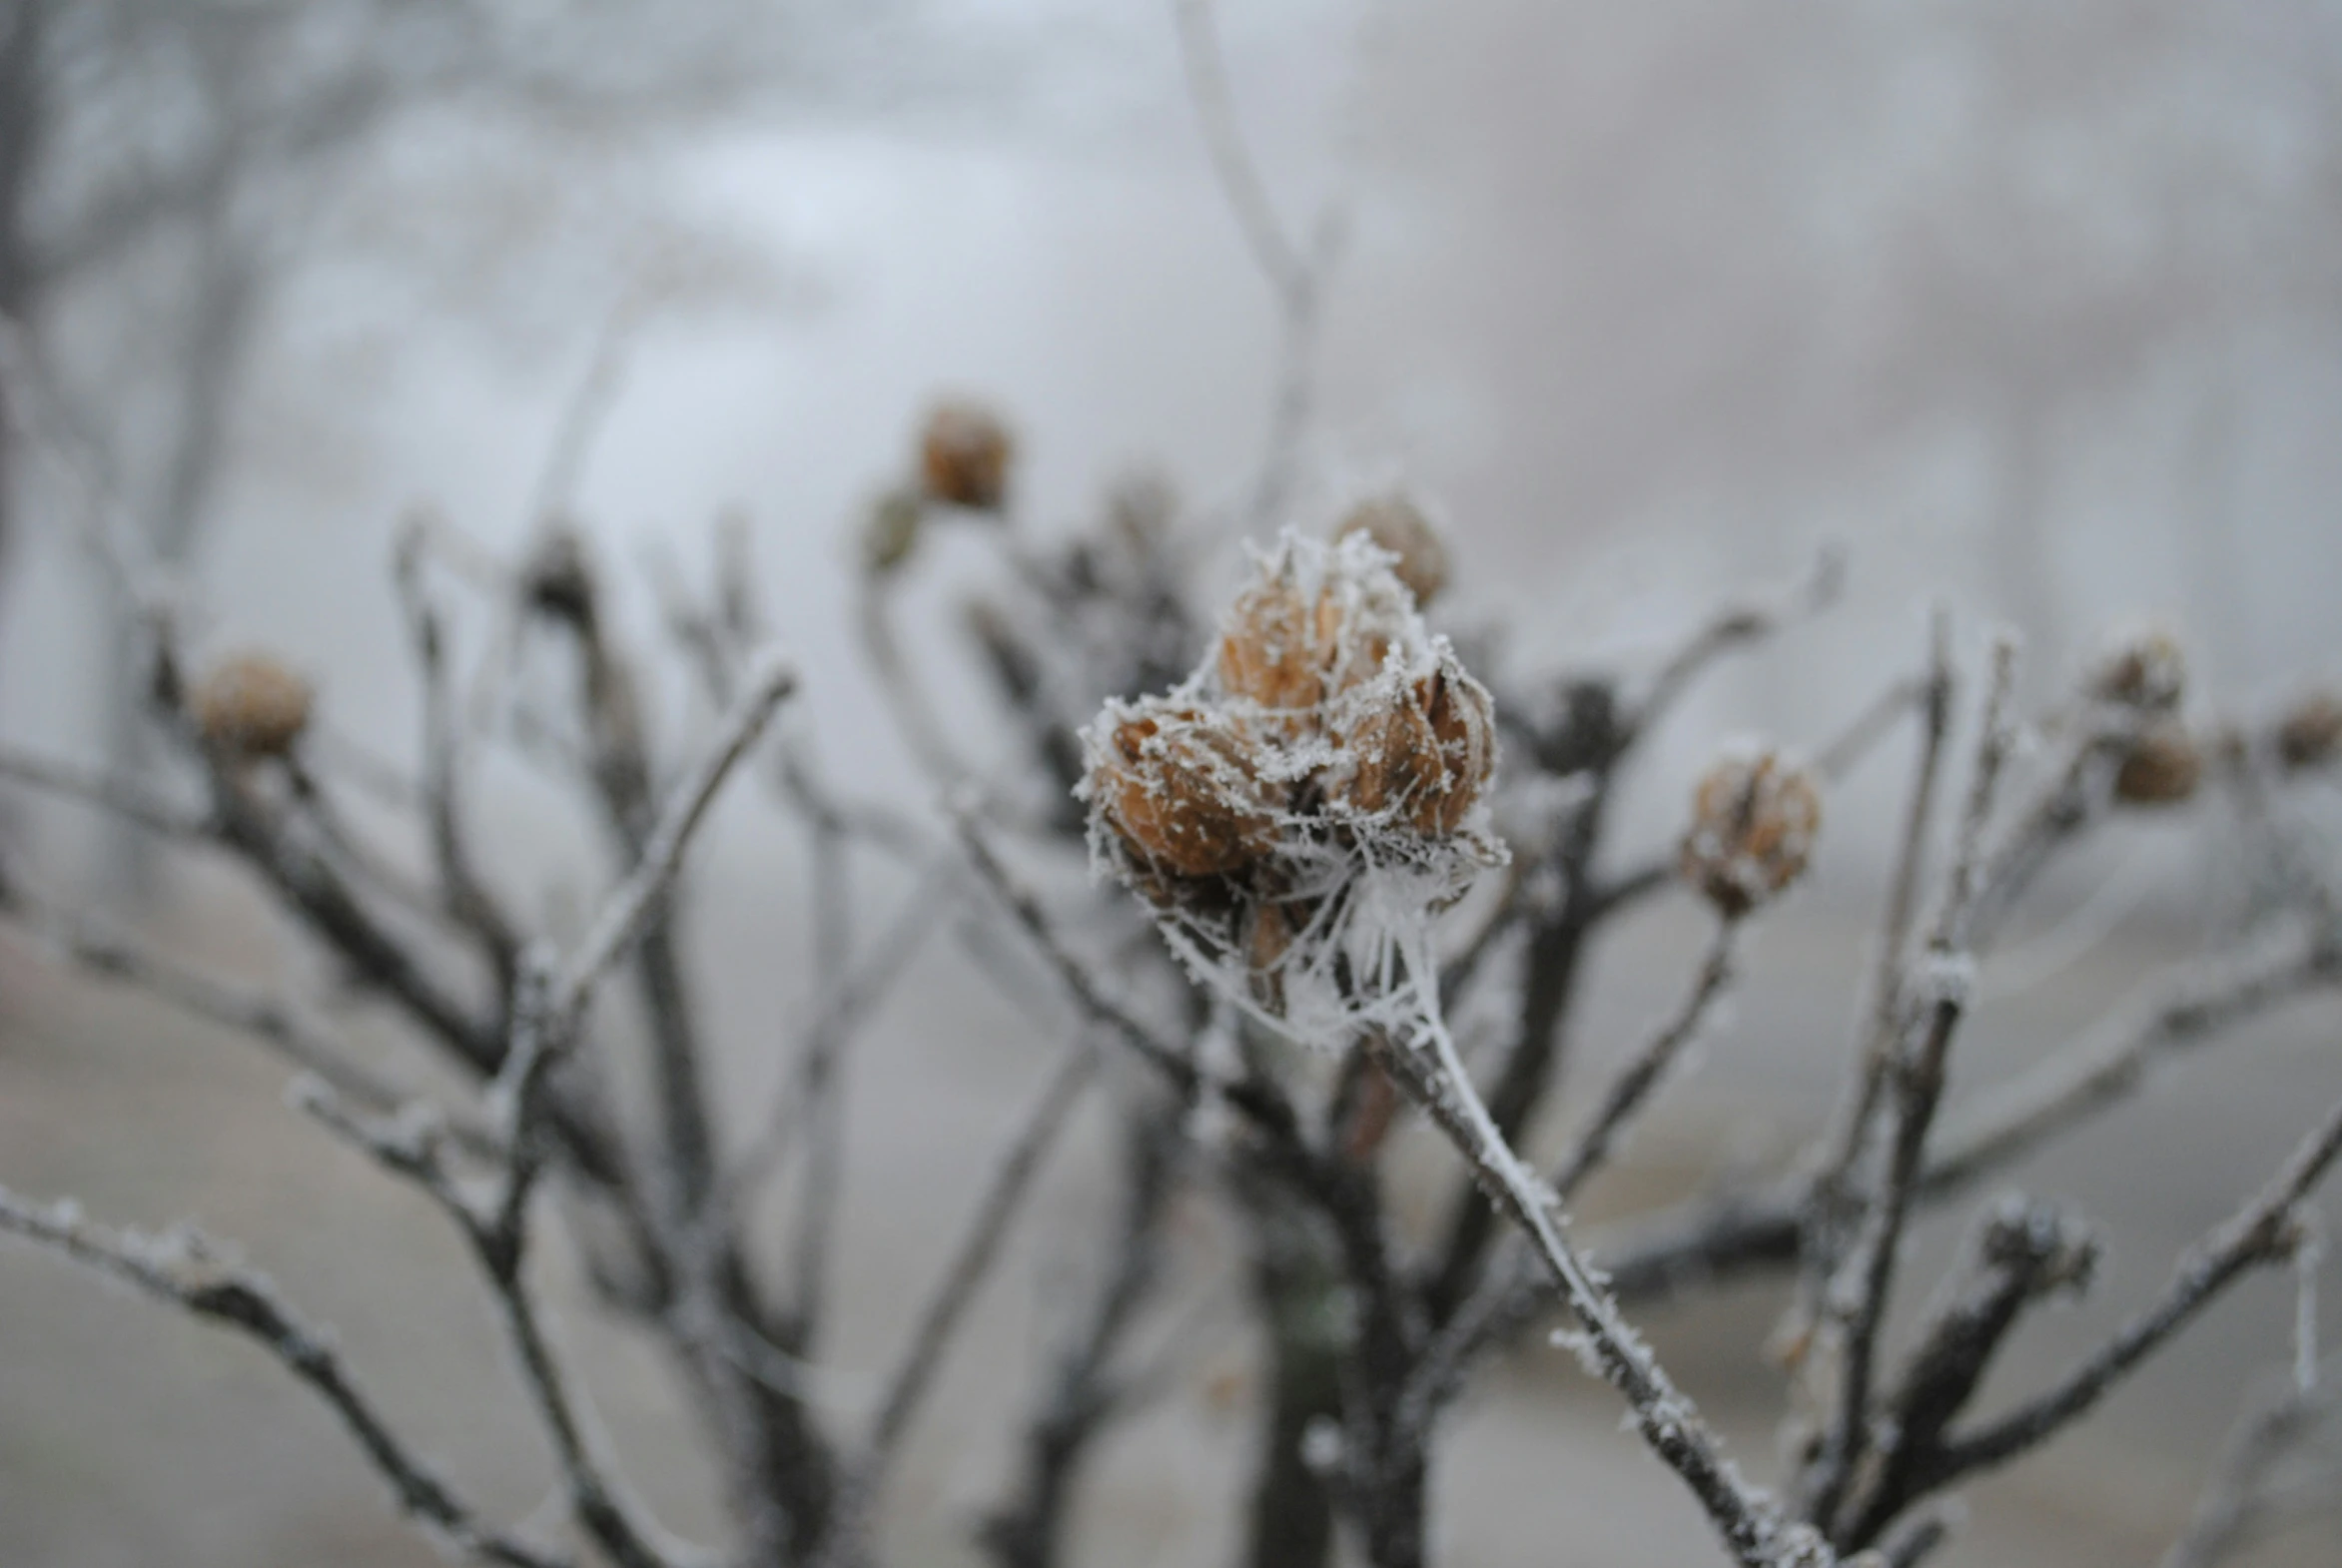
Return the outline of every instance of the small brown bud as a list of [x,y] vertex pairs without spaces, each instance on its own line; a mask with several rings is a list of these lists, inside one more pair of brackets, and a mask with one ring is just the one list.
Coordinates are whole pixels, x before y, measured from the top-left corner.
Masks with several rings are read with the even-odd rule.
[[1768,751],[1752,758],[1729,758],[1714,765],[1696,787],[1692,822],[1680,850],[1680,873],[1725,915],[1738,918],[1789,887],[1807,868],[1821,819],[1820,792],[1812,776]]
[[1427,837],[1446,837],[1459,829],[1492,773],[1494,764],[1492,701],[1485,689],[1448,656],[1437,669],[1406,687],[1398,699],[1377,702],[1344,726],[1339,738],[1349,757],[1349,773],[1336,788],[1355,808],[1368,814],[1398,808],[1417,832]]
[[522,567],[520,587],[524,603],[538,612],[576,627],[588,627],[594,619],[597,595],[593,572],[583,542],[575,531],[563,526],[545,534]]
[[2279,762],[2289,770],[2304,770],[2324,765],[2342,754],[2342,699],[2329,692],[2318,692],[2305,697],[2280,718],[2274,734],[2274,746]]
[[1270,846],[1275,823],[1245,735],[1221,714],[1193,707],[1155,702],[1130,711],[1117,722],[1102,756],[1093,762],[1089,783],[1107,821],[1134,858],[1184,877],[1204,877],[1241,870]]
[[903,486],[883,493],[873,504],[865,520],[861,540],[864,566],[875,575],[890,572],[909,558],[920,540],[925,516],[925,504],[919,492]]
[[224,659],[205,675],[190,697],[190,710],[204,744],[228,756],[246,760],[286,756],[310,722],[314,698],[310,683],[272,655],[248,652]]
[[1338,601],[1323,593],[1309,598],[1287,573],[1277,573],[1244,589],[1225,618],[1216,656],[1219,683],[1229,694],[1246,697],[1268,709],[1301,710],[1314,708],[1326,694],[1326,672],[1338,645],[1341,613]]
[[2174,723],[2158,725],[2138,737],[2122,760],[2114,782],[2114,797],[2125,804],[2141,806],[2171,805],[2185,802],[2196,792],[2203,770],[2203,757],[2198,745],[2182,726]]
[[1005,422],[988,405],[956,399],[938,404],[927,418],[920,441],[921,474],[927,494],[936,501],[977,510],[997,511],[1005,501],[1015,441]]
[[2106,655],[2088,676],[2085,689],[2093,698],[2147,712],[2168,712],[2176,709],[2185,691],[2186,658],[2177,640],[2162,631],[2148,631]]
[[1446,543],[1415,501],[1401,490],[1358,501],[1338,524],[1333,535],[1336,540],[1361,532],[1397,558],[1392,571],[1420,605],[1428,604],[1443,588],[1450,572]]

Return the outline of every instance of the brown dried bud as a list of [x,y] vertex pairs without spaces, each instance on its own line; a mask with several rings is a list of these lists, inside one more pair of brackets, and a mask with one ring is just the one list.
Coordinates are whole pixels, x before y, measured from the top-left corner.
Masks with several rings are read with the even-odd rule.
[[2186,676],[2185,654],[2174,638],[2162,631],[2149,631],[2109,654],[2092,670],[2084,688],[2094,698],[2148,712],[2166,712],[2176,709],[2184,693]]
[[1421,606],[1428,603],[1439,593],[1449,576],[1447,545],[1418,505],[1401,490],[1357,502],[1337,526],[1333,536],[1336,540],[1361,532],[1397,558],[1392,570]]
[[1424,837],[1444,837],[1458,830],[1492,774],[1495,760],[1492,702],[1487,691],[1449,656],[1443,656],[1439,667],[1411,684],[1397,701],[1378,701],[1342,729],[1339,739],[1349,758],[1349,771],[1336,790],[1361,812],[1374,813],[1394,807]]
[[909,558],[920,540],[925,516],[925,503],[920,493],[906,486],[889,490],[877,499],[865,520],[861,540],[865,568],[876,574],[888,573]]
[[2192,737],[2179,724],[2161,724],[2138,737],[2124,757],[2115,778],[2114,796],[2125,804],[2143,806],[2169,805],[2185,802],[2195,793],[2203,772],[2203,755]]
[[279,757],[288,753],[309,724],[315,695],[308,680],[266,653],[245,653],[225,659],[208,672],[190,696],[190,710],[205,745],[240,760]]
[[1275,826],[1266,791],[1252,762],[1250,739],[1221,714],[1194,707],[1151,702],[1120,716],[1102,754],[1093,761],[1088,784],[1108,823],[1132,855],[1143,862],[1183,876],[1202,877],[1241,870],[1270,846]]
[[1250,699],[1269,709],[1302,710],[1314,708],[1326,695],[1326,673],[1338,647],[1341,613],[1339,603],[1329,595],[1306,596],[1288,573],[1281,572],[1246,588],[1236,599],[1225,619],[1215,661],[1220,684],[1228,693]]
[[1729,758],[1714,765],[1696,787],[1692,824],[1680,848],[1680,872],[1725,916],[1738,918],[1787,888],[1806,870],[1821,820],[1820,792],[1813,776],[1768,751],[1752,758]]
[[522,566],[521,591],[524,602],[532,609],[578,628],[590,626],[595,616],[596,585],[584,545],[575,531],[563,526],[545,535]]
[[999,510],[1005,499],[1015,440],[1004,421],[987,405],[958,399],[939,404],[931,411],[922,433],[920,445],[921,472],[927,494],[938,502],[979,510]]
[[2342,754],[2342,699],[2327,691],[2308,695],[2281,717],[2274,733],[2274,746],[2279,762],[2289,770],[2303,770],[2324,765]]

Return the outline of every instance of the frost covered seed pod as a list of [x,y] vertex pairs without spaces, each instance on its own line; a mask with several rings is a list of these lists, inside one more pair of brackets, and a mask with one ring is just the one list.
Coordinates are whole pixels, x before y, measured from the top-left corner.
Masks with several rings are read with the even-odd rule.
[[1418,826],[1427,833],[1454,833],[1494,773],[1496,754],[1493,702],[1489,691],[1450,656],[1443,656],[1440,667],[1419,690],[1442,760],[1444,788],[1436,803],[1429,823],[1418,814]]
[[1680,849],[1680,873],[1726,916],[1740,917],[1790,886],[1806,869],[1820,822],[1820,794],[1813,777],[1769,751],[1752,757],[1727,758],[1713,766],[1696,787],[1692,824]]
[[2157,714],[2177,708],[2185,690],[2186,662],[2182,648],[2168,633],[2152,630],[2115,649],[2094,668],[2085,685],[2089,695],[2103,701]]
[[990,408],[974,401],[954,400],[936,405],[923,428],[920,447],[921,471],[927,493],[938,502],[979,510],[999,510],[1005,501],[1014,440],[1005,422]]
[[1191,706],[1150,701],[1117,717],[1106,745],[1094,752],[1088,784],[1108,823],[1135,859],[1180,875],[1200,877],[1239,871],[1269,847],[1275,823],[1245,735],[1222,715]]
[[247,760],[287,755],[310,721],[314,698],[311,684],[276,658],[265,653],[245,653],[222,660],[202,680],[191,695],[190,708],[203,741],[217,751]]
[[2342,754],[2342,700],[2327,692],[2317,692],[2301,700],[2280,719],[2274,734],[2275,752],[2282,766],[2292,770],[2304,770],[2324,765]]
[[2147,806],[2178,804],[2192,798],[2203,772],[2202,752],[2184,728],[2175,723],[2159,725],[2139,737],[2122,760],[2114,784],[2114,796],[2125,804]]
[[1350,768],[1336,789],[1354,808],[1369,814],[1395,809],[1419,835],[1442,838],[1457,831],[1479,797],[1494,767],[1492,704],[1487,691],[1444,652],[1438,668],[1403,688],[1398,698],[1374,703],[1343,727],[1339,738]]
[[1448,551],[1442,538],[1416,502],[1401,490],[1359,501],[1335,528],[1335,540],[1362,533],[1397,558],[1392,570],[1421,606],[1429,603],[1443,588],[1449,573]]
[[1347,725],[1337,738],[1349,769],[1335,791],[1359,811],[1371,815],[1393,810],[1410,818],[1444,789],[1444,774],[1437,740],[1422,704],[1409,692],[1397,699],[1376,703]]
[[1289,570],[1280,570],[1240,592],[1223,623],[1216,656],[1216,671],[1223,690],[1277,711],[1314,709],[1326,694],[1326,670],[1339,640],[1341,613],[1339,602],[1327,594],[1306,595]]

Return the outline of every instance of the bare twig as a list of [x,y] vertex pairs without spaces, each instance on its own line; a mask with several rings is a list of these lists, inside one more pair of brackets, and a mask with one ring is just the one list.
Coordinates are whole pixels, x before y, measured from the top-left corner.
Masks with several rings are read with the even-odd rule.
[[2282,1500],[2271,1492],[2271,1474],[2335,1415],[2336,1401],[2322,1379],[2305,1386],[2296,1378],[2288,1378],[2282,1388],[2241,1421],[2223,1451],[2215,1476],[2202,1495],[2186,1530],[2164,1557],[2159,1568],[2216,1568],[2267,1524]]
[[72,763],[8,752],[0,754],[0,777],[49,794],[78,800],[157,833],[181,839],[201,840],[212,832],[212,822],[207,813],[175,803],[143,784]]
[[1940,610],[1932,617],[1930,671],[1921,690],[1923,721],[1920,752],[1868,988],[1868,1005],[1859,1024],[1852,1086],[1835,1113],[1834,1126],[1824,1141],[1807,1230],[1799,1301],[1793,1312],[1794,1333],[1808,1331],[1821,1308],[1821,1294],[1841,1261],[1854,1219],[1852,1178],[1873,1135],[1880,1096],[1887,1081],[1896,1029],[1905,1002],[1900,989],[1919,898],[1954,689],[1948,615]]
[[746,680],[744,695],[724,724],[717,741],[690,774],[675,786],[647,835],[635,868],[604,904],[583,941],[555,977],[548,1009],[548,1025],[558,1033],[573,1028],[595,985],[641,935],[680,868],[682,855],[729,773],[760,736],[780,702],[795,689],[795,671],[787,661],[776,656],[766,659]]
[[1816,615],[1836,601],[1844,585],[1845,563],[1843,551],[1833,546],[1822,550],[1804,581],[1771,599],[1730,607],[1715,614],[1659,668],[1633,711],[1628,725],[1637,732],[1647,729],[1666,713],[1699,674],[1723,655],[1769,637],[1788,626]]
[[2298,1209],[2342,1152],[2342,1103],[2335,1104],[2265,1187],[2184,1255],[2163,1293],[2046,1390],[1982,1426],[1948,1438],[1914,1463],[1902,1489],[1879,1494],[1849,1529],[1847,1539],[1858,1545],[1874,1537],[1917,1497],[1940,1489],[1977,1470],[2000,1464],[2049,1438],[2091,1407],[2125,1375],[2166,1342],[2239,1277],[2254,1267],[2288,1260],[2303,1238]]
[[835,1534],[821,1561],[841,1566],[856,1561],[867,1546],[862,1537],[885,1476],[950,1344],[997,1257],[1010,1223],[1022,1208],[1038,1169],[1100,1065],[1095,1038],[1086,1027],[1062,1055],[1001,1160],[945,1269],[925,1301],[905,1350],[888,1379],[859,1457],[844,1485]]
[[[1607,1162],[1619,1134],[1643,1107],[1685,1045],[1702,1029],[1732,981],[1739,918],[1720,919],[1708,950],[1682,1003],[1631,1057],[1560,1162],[1551,1184],[1554,1203],[1565,1205],[1579,1187]],[[1422,1420],[1461,1390],[1467,1367],[1525,1293],[1533,1293],[1539,1281],[1536,1260],[1523,1249],[1492,1268],[1471,1296],[1438,1328],[1411,1377],[1409,1395],[1415,1420]]]
[[462,829],[459,806],[460,728],[447,676],[440,616],[426,595],[421,575],[421,534],[411,523],[400,541],[393,570],[422,682],[423,768],[421,795],[438,873],[440,902],[447,913],[475,936],[485,950],[507,1004],[516,969],[519,940],[512,925],[473,868]]
[[1641,1109],[1684,1047],[1701,1029],[1732,980],[1739,920],[1729,917],[1720,919],[1691,989],[1676,1013],[1651,1037],[1614,1079],[1597,1110],[1573,1140],[1550,1182],[1558,1199],[1566,1204],[1586,1179],[1607,1164],[1619,1134]]
[[1278,386],[1260,469],[1244,514],[1246,528],[1255,531],[1277,521],[1291,490],[1294,462],[1311,413],[1315,349],[1324,282],[1339,244],[1341,225],[1331,214],[1321,221],[1306,248],[1288,237],[1276,214],[1255,161],[1240,132],[1209,0],[1173,0],[1172,9],[1189,90],[1215,175],[1248,248],[1276,298],[1282,331]]
[[1904,1228],[1946,1080],[1946,1062],[1952,1037],[1965,1012],[1972,978],[1968,923],[1978,890],[1984,842],[2004,766],[2016,741],[2011,713],[2015,660],[2014,641],[2002,636],[1992,647],[1981,730],[1949,882],[1920,972],[1896,984],[1900,1042],[1889,1068],[1895,1079],[1894,1123],[1883,1179],[1867,1210],[1865,1229],[1849,1265],[1851,1298],[1829,1303],[1835,1344],[1839,1382],[1836,1405],[1808,1480],[1808,1517],[1826,1521],[1835,1513],[1856,1464],[1871,1443],[1867,1420],[1878,1337],[1886,1319]]
[[159,1237],[112,1231],[87,1221],[72,1204],[35,1205],[0,1187],[0,1230],[33,1241],[247,1337],[267,1350],[329,1405],[391,1488],[401,1511],[417,1520],[467,1557],[512,1568],[568,1568],[571,1559],[481,1524],[473,1510],[424,1467],[397,1438],[344,1365],[329,1333],[312,1325],[290,1308],[264,1276],[225,1261],[218,1245],[195,1229],[180,1227]]
[[2130,1098],[2158,1063],[2211,1042],[2277,1005],[2315,990],[2342,986],[2342,932],[2292,933],[2248,952],[2190,964],[2142,1005],[2126,1007],[2011,1082],[1989,1092],[1948,1128],[1941,1153],[1930,1165],[1923,1181],[1932,1190],[1962,1185],[2013,1161],[2080,1123]]
[[[135,988],[189,1014],[253,1037],[295,1068],[313,1075],[374,1113],[387,1114],[407,1103],[410,1095],[350,1055],[345,1046],[277,998],[218,979],[156,953],[92,917],[68,912],[33,894],[12,874],[0,896],[0,914],[21,922],[41,941],[90,974]],[[487,1133],[468,1120],[451,1120],[450,1133],[476,1154],[490,1151]]]
[[1785,1521],[1771,1500],[1740,1478],[1694,1403],[1677,1388],[1563,1232],[1551,1195],[1511,1152],[1476,1093],[1444,1028],[1431,1027],[1425,1055],[1390,1046],[1380,1054],[1385,1067],[1414,1097],[1465,1160],[1491,1199],[1528,1235],[1582,1331],[1586,1363],[1621,1391],[1644,1441],[1685,1481],[1744,1568],[1826,1567],[1834,1558],[1809,1528]]

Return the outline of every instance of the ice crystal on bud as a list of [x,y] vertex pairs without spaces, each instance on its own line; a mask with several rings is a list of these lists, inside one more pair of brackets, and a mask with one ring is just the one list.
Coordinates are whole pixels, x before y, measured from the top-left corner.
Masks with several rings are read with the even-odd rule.
[[1430,636],[1385,551],[1362,531],[1328,543],[1287,535],[1257,560],[1254,577],[1235,597],[1201,666],[1171,692],[1108,706],[1084,732],[1085,779],[1095,862],[1147,900],[1179,957],[1222,996],[1299,1040],[1337,1044],[1359,1025],[1380,1025],[1405,1041],[1436,1025],[1428,919],[1504,853],[1487,832],[1485,798],[1497,762],[1492,701],[1443,639]]

